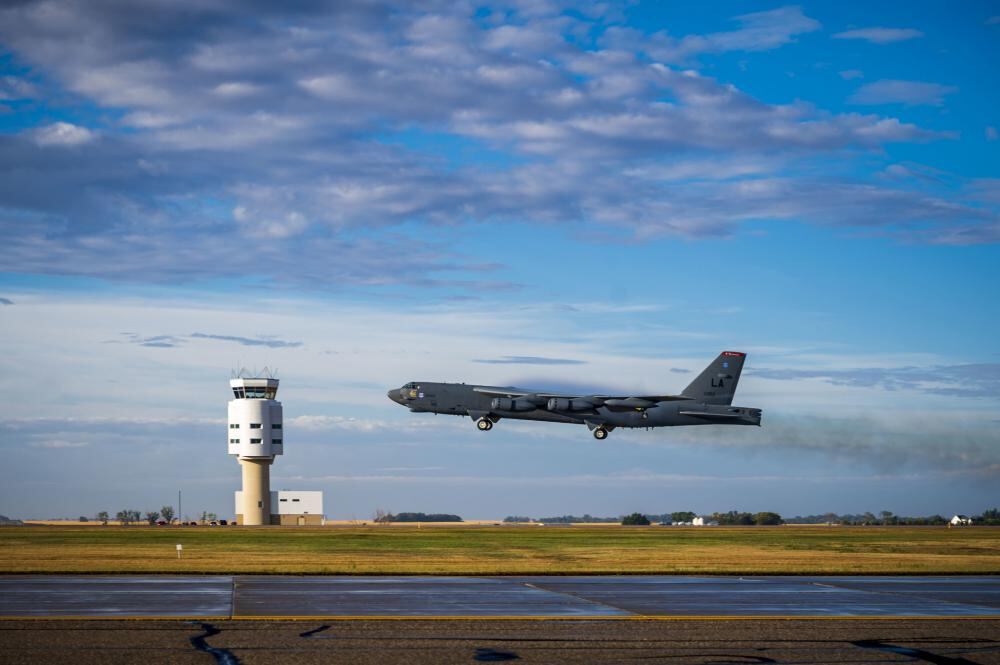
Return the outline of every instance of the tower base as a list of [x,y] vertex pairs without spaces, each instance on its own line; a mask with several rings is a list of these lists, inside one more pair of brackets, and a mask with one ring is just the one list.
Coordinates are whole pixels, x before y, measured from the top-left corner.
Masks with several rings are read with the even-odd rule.
[[270,524],[271,510],[270,501],[269,468],[274,459],[270,458],[252,459],[240,457],[239,462],[242,468],[243,492],[242,491],[243,500],[242,521],[237,522],[249,526]]

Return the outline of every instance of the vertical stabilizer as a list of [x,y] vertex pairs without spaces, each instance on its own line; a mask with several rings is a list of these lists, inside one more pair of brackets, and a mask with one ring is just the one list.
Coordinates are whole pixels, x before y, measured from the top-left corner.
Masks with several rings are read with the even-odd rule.
[[724,351],[689,385],[683,390],[682,395],[708,404],[731,405],[745,360],[747,354],[740,352]]

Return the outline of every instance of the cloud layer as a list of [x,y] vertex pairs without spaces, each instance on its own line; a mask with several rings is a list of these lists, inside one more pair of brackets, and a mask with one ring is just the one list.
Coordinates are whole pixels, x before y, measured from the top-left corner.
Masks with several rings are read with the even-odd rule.
[[[512,8],[483,13],[460,3],[417,11],[408,6],[362,2],[306,3],[290,9],[272,5],[157,3],[139,8],[102,0],[81,5],[55,0],[12,4],[0,11],[0,38],[30,73],[3,79],[3,96],[35,100],[66,96],[98,122],[60,120],[0,138],[0,228],[6,236],[5,266],[10,271],[160,282],[247,278],[324,289],[346,285],[513,286],[494,274],[500,266],[469,261],[404,228],[414,222],[436,227],[516,222],[602,230],[623,241],[667,236],[717,237],[735,234],[744,223],[788,220],[869,228],[930,242],[996,242],[997,208],[969,191],[924,192],[844,174],[823,176],[815,167],[897,143],[949,140],[953,136],[882,114],[829,112],[804,102],[768,103],[699,70],[699,56],[789,48],[820,31],[820,23],[795,6],[737,16],[732,30],[675,37],[663,31],[645,35],[626,25],[615,11],[582,13]],[[930,82],[876,81],[856,91],[856,104],[941,104],[955,89]],[[909,31],[871,27],[839,34],[884,41]],[[257,273],[248,276],[242,267],[252,255]]]

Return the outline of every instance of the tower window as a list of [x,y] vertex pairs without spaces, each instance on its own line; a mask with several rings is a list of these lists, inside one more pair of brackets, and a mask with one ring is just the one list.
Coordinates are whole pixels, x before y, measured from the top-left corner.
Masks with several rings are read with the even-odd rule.
[[277,445],[281,445],[283,441],[281,440],[283,439],[272,439],[272,444]]
[[257,438],[251,438],[250,441],[251,444],[261,444],[262,440],[263,439]]
[[278,430],[282,429],[282,423],[272,423],[271,427],[273,428],[271,429],[278,429]]
[[230,423],[229,426],[230,429],[237,429],[239,428],[239,424],[234,423]]
[[298,502],[301,500],[297,498],[293,498],[292,501],[294,502]]
[[229,440],[230,444],[238,444],[240,443],[240,439],[238,438],[232,438]]
[[262,424],[260,423],[251,423],[250,426],[251,429],[260,429],[262,428]]

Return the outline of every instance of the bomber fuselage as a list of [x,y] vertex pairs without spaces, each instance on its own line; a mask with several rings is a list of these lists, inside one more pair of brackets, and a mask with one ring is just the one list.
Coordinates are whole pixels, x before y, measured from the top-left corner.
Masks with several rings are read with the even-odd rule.
[[534,398],[537,403],[530,409],[507,410],[496,408],[497,395],[510,394],[522,406],[526,406],[537,393],[511,387],[483,386],[457,383],[411,382],[400,388],[388,391],[388,396],[391,400],[407,407],[414,412],[467,416],[477,419],[485,417],[495,421],[499,418],[581,424],[592,423],[603,424],[607,429],[620,428],[640,428],[713,424],[760,425],[761,415],[760,409],[725,405],[705,404],[692,399],[661,401],[647,407],[626,409],[608,407],[591,398],[594,408],[570,411],[549,410],[547,398]]

